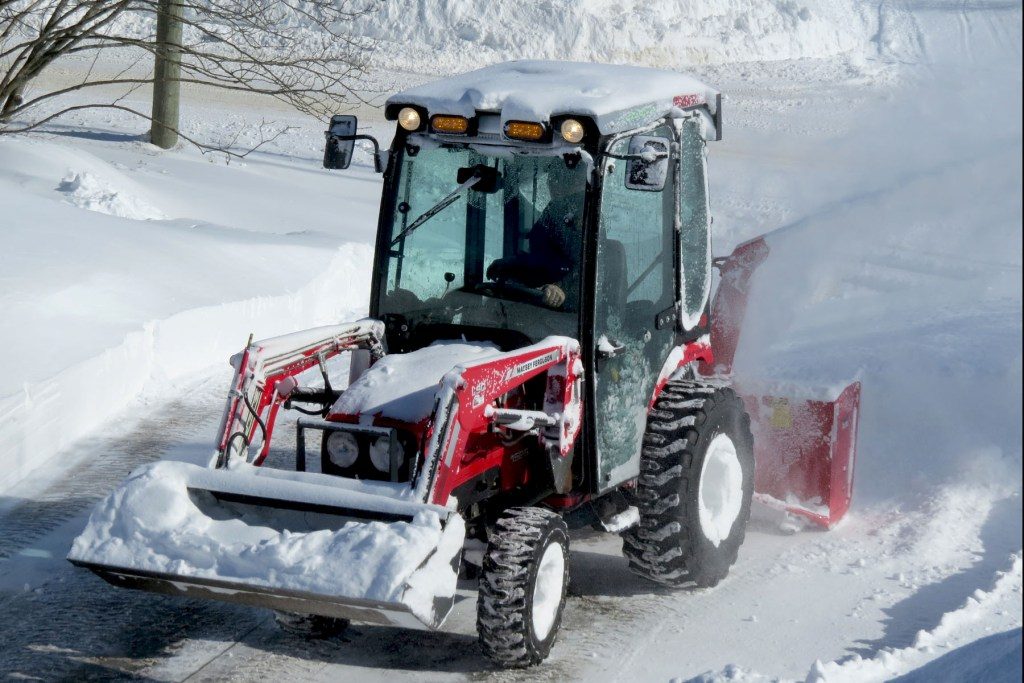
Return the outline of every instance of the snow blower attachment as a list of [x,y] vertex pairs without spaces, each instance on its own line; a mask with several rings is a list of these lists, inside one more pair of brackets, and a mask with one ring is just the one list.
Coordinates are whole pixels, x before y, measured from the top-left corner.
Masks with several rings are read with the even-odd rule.
[[[231,360],[235,370],[213,454],[204,466],[164,461],[143,467],[98,505],[68,558],[116,585],[269,607],[286,614],[285,627],[319,617],[438,628],[455,603],[458,575],[478,576],[477,627],[483,652],[504,667],[526,667],[543,661],[556,639],[568,585],[569,525],[588,525],[623,534],[623,551],[633,572],[666,586],[715,586],[736,560],[754,497],[830,527],[848,510],[852,486],[859,384],[832,392],[733,382],[731,370],[753,272],[768,255],[768,241],[752,240],[718,263],[723,277],[713,298],[705,144],[721,138],[721,95],[691,77],[650,68],[515,61],[401,92],[388,100],[384,115],[397,123],[391,148],[373,157],[385,169],[369,311],[372,318],[252,343]],[[344,168],[358,140],[355,117],[335,117],[328,132],[324,166]],[[280,412],[297,411],[294,467],[270,444]],[[334,389],[331,358],[351,351],[349,381],[344,391]]]
[[[801,516],[829,529],[840,521],[849,509],[852,495],[860,398],[860,382],[854,382],[836,387],[810,387],[746,380],[736,384],[752,423],[756,471],[754,487],[756,500],[768,506]],[[721,279],[712,304],[712,334],[715,363],[704,365],[703,371],[722,376],[729,376],[740,336],[753,274],[770,254],[770,235],[763,235],[740,245],[727,257],[716,259]]]

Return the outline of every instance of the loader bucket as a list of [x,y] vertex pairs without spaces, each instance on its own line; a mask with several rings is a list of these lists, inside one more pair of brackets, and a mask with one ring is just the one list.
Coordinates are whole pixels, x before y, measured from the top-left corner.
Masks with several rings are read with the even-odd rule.
[[438,628],[453,606],[465,532],[462,517],[446,508],[411,501],[408,485],[347,480],[314,473],[288,472],[244,465],[237,469],[212,469],[184,463],[158,462],[139,469],[95,508],[85,529],[73,544],[68,560],[89,569],[113,585],[191,597],[202,597],[302,614],[313,614],[378,624]]
[[767,393],[742,386],[738,387],[750,417],[754,441],[755,467],[755,499],[769,506],[804,517],[826,528],[831,528],[843,518],[850,506],[852,496],[861,383],[854,382],[839,391],[816,391],[775,386]]

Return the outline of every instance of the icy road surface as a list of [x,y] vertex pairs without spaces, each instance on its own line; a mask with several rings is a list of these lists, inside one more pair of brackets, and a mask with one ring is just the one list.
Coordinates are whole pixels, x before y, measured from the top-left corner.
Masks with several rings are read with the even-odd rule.
[[[883,3],[879,31],[864,58],[708,67],[698,75],[727,93],[725,140],[710,147],[716,253],[763,231],[780,228],[779,247],[762,269],[737,363],[738,371],[795,381],[834,382],[859,377],[865,388],[854,506],[846,523],[830,533],[798,528],[772,513],[757,509],[733,573],[716,589],[665,593],[627,572],[617,536],[587,533],[572,539],[570,595],[558,641],[545,665],[526,672],[496,672],[480,654],[473,631],[475,594],[467,583],[444,632],[429,633],[356,625],[341,639],[310,643],[280,633],[267,612],[114,589],[63,560],[90,507],[139,464],[163,457],[200,461],[208,454],[230,374],[224,361],[254,325],[315,324],[335,315],[358,316],[365,305],[367,224],[352,225],[352,213],[372,221],[376,180],[362,167],[348,176],[317,171],[318,127],[297,131],[284,148],[230,166],[200,163],[186,152],[158,156],[114,129],[124,121],[82,120],[41,141],[28,175],[0,167],[0,199],[23,208],[3,237],[25,234],[19,261],[4,261],[3,311],[25,317],[20,352],[7,355],[8,381],[42,381],[70,353],[94,374],[58,375],[46,392],[27,392],[18,407],[39,418],[36,445],[62,449],[0,498],[0,675],[45,679],[257,680],[689,680],[882,680],[913,672],[925,681],[940,667],[971,677],[971,660],[1004,663],[995,674],[1019,680],[1021,612],[1021,16],[1019,3]],[[250,249],[218,279],[201,260],[125,258],[96,246],[80,264],[33,242],[81,214],[78,230],[114,235],[142,230],[132,217],[144,216],[148,249]],[[116,275],[46,293],[20,266],[28,255],[69,278],[62,262]],[[146,269],[172,262],[193,278],[188,289],[154,277],[154,296],[109,302],[103,295],[146,292]],[[293,431],[280,424],[273,457],[280,464],[292,457]],[[148,327],[142,350],[118,342],[153,318],[173,321]],[[53,221],[32,221],[37,199],[56,192],[68,206],[38,203]],[[96,430],[110,401],[130,411]],[[0,149],[23,161],[24,140],[7,140]],[[114,381],[100,371],[130,363],[130,372]],[[111,169],[134,169],[131,184]],[[81,175],[63,179],[63,162]],[[32,305],[58,320],[41,320]],[[77,308],[101,300],[108,308]]]

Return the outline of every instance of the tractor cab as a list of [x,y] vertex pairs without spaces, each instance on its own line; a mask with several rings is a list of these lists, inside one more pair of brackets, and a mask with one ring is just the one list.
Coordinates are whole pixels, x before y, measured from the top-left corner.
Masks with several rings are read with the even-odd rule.
[[558,335],[579,340],[588,378],[586,404],[596,427],[595,440],[587,439],[599,465],[585,475],[593,492],[611,488],[637,475],[639,447],[650,400],[677,350],[707,334],[711,267],[705,143],[720,137],[720,95],[703,84],[680,73],[586,64],[513,62],[398,93],[387,101],[385,116],[398,124],[386,161],[370,313],[385,324],[388,351],[406,353],[445,339],[490,341],[506,352]]
[[[386,118],[397,121],[395,137],[387,154],[370,314],[385,321],[389,348],[400,351],[416,349],[438,338],[488,337],[507,350],[557,334],[585,340],[596,354],[636,354],[652,344],[651,358],[664,358],[669,347],[705,332],[710,283],[709,222],[704,143],[720,136],[720,95],[683,74],[628,67],[538,62],[512,62],[398,93],[387,101]],[[336,117],[348,121],[342,129],[354,135],[353,117]],[[328,135],[328,150],[342,142]]]

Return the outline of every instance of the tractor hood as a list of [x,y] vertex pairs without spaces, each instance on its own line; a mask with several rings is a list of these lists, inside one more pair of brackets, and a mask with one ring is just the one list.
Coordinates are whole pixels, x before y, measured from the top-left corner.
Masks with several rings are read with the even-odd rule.
[[331,421],[370,424],[382,419],[413,425],[421,424],[433,412],[435,397],[444,375],[458,365],[481,360],[502,352],[491,342],[472,342],[443,340],[413,352],[387,355],[371,367],[346,389],[332,407],[327,419]]

